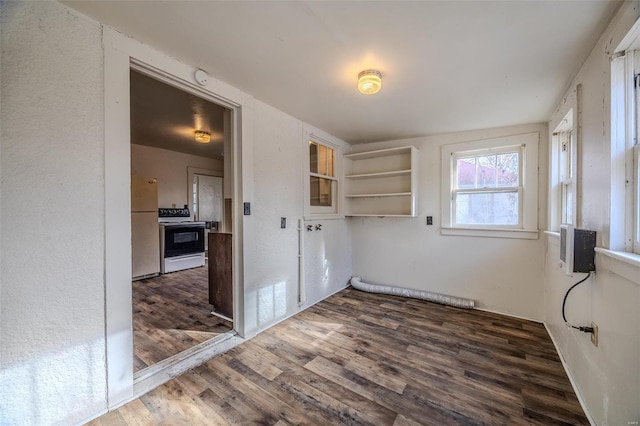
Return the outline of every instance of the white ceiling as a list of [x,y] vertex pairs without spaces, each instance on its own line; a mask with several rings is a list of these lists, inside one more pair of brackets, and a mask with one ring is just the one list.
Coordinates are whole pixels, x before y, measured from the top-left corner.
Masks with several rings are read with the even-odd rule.
[[[422,2],[378,1],[374,2],[240,1],[65,1],[68,5],[168,54],[238,88],[279,109],[352,143],[396,139],[422,135],[547,121],[569,81],[585,59],[620,3],[608,1],[427,1]],[[383,75],[383,88],[376,96],[360,95],[356,89],[357,72],[369,68],[379,69]]]

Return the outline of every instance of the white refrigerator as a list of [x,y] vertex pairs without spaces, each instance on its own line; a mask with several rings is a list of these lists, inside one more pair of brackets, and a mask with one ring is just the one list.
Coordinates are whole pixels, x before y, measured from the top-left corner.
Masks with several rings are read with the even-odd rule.
[[160,273],[160,256],[158,210],[158,201],[157,178],[131,176],[131,233],[132,255],[132,279],[138,279]]

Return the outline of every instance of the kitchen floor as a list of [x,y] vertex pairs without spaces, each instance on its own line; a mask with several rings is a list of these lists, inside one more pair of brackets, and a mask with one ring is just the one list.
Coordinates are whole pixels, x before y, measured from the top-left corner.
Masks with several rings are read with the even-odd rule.
[[233,329],[232,323],[211,314],[212,307],[208,301],[208,265],[203,267],[190,269],[132,282],[133,304],[133,313],[134,373],[228,331]]

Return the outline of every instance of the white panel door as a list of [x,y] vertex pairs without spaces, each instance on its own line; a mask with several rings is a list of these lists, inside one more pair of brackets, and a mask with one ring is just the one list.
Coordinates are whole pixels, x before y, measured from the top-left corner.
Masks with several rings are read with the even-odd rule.
[[213,221],[222,222],[223,218],[223,179],[220,177],[216,177],[205,175],[196,175],[196,204],[197,208],[196,215],[196,220],[201,221]]

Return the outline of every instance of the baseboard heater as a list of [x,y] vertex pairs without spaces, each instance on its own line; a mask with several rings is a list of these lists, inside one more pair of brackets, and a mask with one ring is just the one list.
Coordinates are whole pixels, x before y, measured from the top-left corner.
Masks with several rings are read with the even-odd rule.
[[371,284],[363,282],[360,277],[352,277],[350,281],[351,285],[358,290],[373,293],[387,294],[396,296],[407,297],[426,300],[432,302],[450,306],[467,309],[472,309],[476,306],[473,300],[424,291],[409,289],[399,287]]

